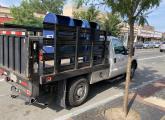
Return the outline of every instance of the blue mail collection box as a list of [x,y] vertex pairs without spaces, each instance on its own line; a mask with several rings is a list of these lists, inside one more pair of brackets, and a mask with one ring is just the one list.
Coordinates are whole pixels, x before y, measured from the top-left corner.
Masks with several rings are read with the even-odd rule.
[[[48,13],[45,17],[44,19],[44,23],[52,25],[53,24],[58,24],[68,26],[78,26],[82,28],[87,29],[93,28],[94,29],[98,29],[100,28],[98,24],[93,22],[89,22],[86,20],[81,20],[73,19],[69,17],[65,16],[57,15],[53,13]],[[49,29],[49,25],[45,25],[48,26],[48,28],[44,28],[43,33],[44,38],[53,38],[57,35],[55,35],[55,30],[54,28],[50,28]],[[80,40],[90,40],[91,38],[91,34],[89,33],[84,33],[80,35]],[[44,52],[47,53],[54,53],[54,47],[52,46],[44,46],[43,49]],[[86,45],[79,47],[79,51],[83,52],[84,53],[88,52],[89,50],[90,52],[91,47],[87,45]],[[62,53],[69,50],[74,50],[74,48],[70,48],[74,46],[68,46],[66,45],[60,49],[61,53]],[[63,33],[59,33],[62,34],[68,34],[65,32]]]
[[[68,26],[74,26],[74,22],[73,19],[72,19],[69,17],[65,16],[57,15],[53,13],[49,13],[45,16],[44,21],[44,23],[54,24],[58,24]],[[55,32],[53,28],[51,31],[51,28],[44,28],[43,33],[44,38],[54,38],[55,36]],[[54,53],[54,47],[52,46],[44,46],[43,48],[44,52],[49,53]],[[64,49],[66,48],[67,51],[67,47],[65,47],[65,48],[62,49],[66,50]],[[66,33],[60,33],[63,34],[68,34]]]

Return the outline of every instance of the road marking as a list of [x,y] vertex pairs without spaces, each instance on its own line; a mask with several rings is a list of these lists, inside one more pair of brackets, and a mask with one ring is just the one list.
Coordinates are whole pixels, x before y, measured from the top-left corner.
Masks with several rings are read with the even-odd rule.
[[0,95],[0,97],[9,96],[7,95]]
[[141,58],[137,60],[139,61],[147,60],[154,59],[165,57],[165,55],[161,56],[151,57],[145,58]]
[[158,51],[137,51],[134,53],[147,53],[156,52]]
[[80,109],[76,110],[71,113],[67,114],[63,116],[61,116],[57,118],[53,119],[56,120],[65,120],[73,117],[85,112],[86,111],[91,110],[89,109],[93,109],[99,106],[107,103],[118,98],[123,96],[124,95],[122,91],[121,93],[118,94],[103,100],[91,105],[86,106]]
[[5,76],[0,76],[0,82],[4,82],[5,80]]
[[4,82],[5,80],[0,78],[0,82]]
[[145,98],[144,101],[154,104],[158,106],[164,107],[165,109],[165,100],[164,100],[160,98],[151,96],[152,97]]

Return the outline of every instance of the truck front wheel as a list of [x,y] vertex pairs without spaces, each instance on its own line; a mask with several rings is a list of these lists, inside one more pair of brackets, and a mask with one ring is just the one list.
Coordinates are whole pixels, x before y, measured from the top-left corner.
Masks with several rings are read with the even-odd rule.
[[133,78],[137,67],[137,62],[133,61],[132,63],[131,70],[131,78]]
[[68,103],[71,107],[75,107],[80,105],[85,102],[86,99],[88,95],[89,87],[89,83],[87,79],[83,78],[78,78],[80,79],[76,79],[72,81],[71,82],[68,89],[67,97]]

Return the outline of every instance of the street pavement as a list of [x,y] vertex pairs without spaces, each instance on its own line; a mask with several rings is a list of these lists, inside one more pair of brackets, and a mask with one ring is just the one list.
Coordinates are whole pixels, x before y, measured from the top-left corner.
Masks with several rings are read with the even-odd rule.
[[[83,114],[84,112],[88,111],[88,115],[84,115],[86,116],[80,118],[87,118],[90,112],[93,117],[96,114],[91,111],[91,113],[90,110],[95,109],[98,113],[98,111],[102,111],[106,107],[98,107],[101,105],[111,107],[112,105],[114,106],[119,104],[116,103],[122,103],[120,99],[119,102],[116,102],[116,99],[122,97],[123,95],[124,83],[123,81],[119,81],[113,82],[105,81],[95,84],[90,87],[90,91],[88,99],[86,103],[78,107],[74,108],[67,109],[63,109],[57,106],[56,106],[53,101],[48,107],[42,108],[36,106],[30,105],[26,105],[25,106],[24,101],[17,99],[11,99],[10,96],[10,85],[3,81],[3,79],[0,79],[0,120],[34,120],[32,119],[39,120],[60,120],[64,119],[73,118],[75,119],[75,115],[76,116]],[[135,77],[132,82],[130,87],[130,91],[136,91],[137,89],[141,89],[142,87],[147,85],[158,80],[165,78],[165,73],[164,75],[165,70],[164,65],[165,67],[165,53],[161,53],[160,54],[159,49],[149,49],[145,50],[137,50],[136,52],[136,56],[138,60],[138,69],[136,72]],[[164,89],[163,89],[157,92],[156,91],[154,96],[164,99]],[[137,105],[142,105],[137,102],[136,106]],[[77,120],[81,119],[77,117]],[[109,106],[106,104],[110,104]]]
[[[164,94],[165,86],[165,79],[161,79],[161,80],[154,81],[146,85],[140,87],[140,89],[138,89],[135,91],[131,91],[129,95],[129,101],[128,110],[133,110],[137,112],[142,120],[165,120],[165,98],[164,100],[165,92]],[[116,99],[101,105],[100,105],[95,108],[93,108],[82,113],[72,117],[70,120],[106,120],[104,115],[105,111],[111,109],[115,108],[119,108],[123,106],[123,97],[118,97]],[[129,112],[128,113],[129,115]]]

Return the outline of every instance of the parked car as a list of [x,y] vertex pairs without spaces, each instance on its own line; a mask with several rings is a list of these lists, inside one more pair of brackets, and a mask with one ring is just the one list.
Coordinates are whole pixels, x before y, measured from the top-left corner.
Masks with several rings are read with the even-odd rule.
[[143,48],[154,48],[154,43],[152,42],[144,42],[143,44]]
[[135,44],[135,48],[138,49],[143,49],[143,43],[139,42],[138,42],[136,43]]
[[154,43],[154,47],[157,48],[159,48],[161,44],[160,42],[152,42]]
[[165,42],[161,42],[163,43],[160,45],[160,52],[165,52]]

